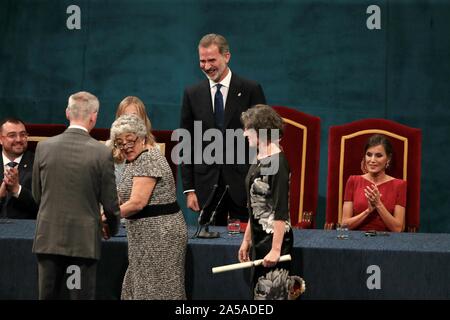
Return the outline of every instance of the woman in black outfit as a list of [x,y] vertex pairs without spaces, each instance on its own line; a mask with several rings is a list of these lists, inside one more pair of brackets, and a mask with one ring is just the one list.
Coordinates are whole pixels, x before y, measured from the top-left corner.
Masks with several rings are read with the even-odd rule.
[[249,254],[251,248],[253,260],[263,259],[263,265],[255,268],[253,280],[256,287],[260,277],[265,276],[271,271],[275,269],[290,271],[290,262],[278,262],[280,255],[291,254],[293,246],[293,234],[290,222],[289,207],[289,192],[290,172],[289,165],[285,156],[279,145],[279,141],[282,135],[283,123],[282,119],[269,105],[256,105],[242,114],[241,118],[244,128],[244,135],[248,139],[250,147],[257,147],[256,163],[252,164],[246,178],[246,187],[248,199],[249,220],[239,252],[239,262],[249,261]]

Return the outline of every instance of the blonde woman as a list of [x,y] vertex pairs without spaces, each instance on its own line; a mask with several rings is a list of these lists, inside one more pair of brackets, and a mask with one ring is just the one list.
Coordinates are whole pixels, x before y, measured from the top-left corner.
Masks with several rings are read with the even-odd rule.
[[[142,100],[135,96],[127,96],[120,102],[117,108],[116,113],[116,119],[123,115],[133,114],[139,117],[144,122],[146,130],[145,143],[147,149],[155,146],[159,148],[151,131],[152,127],[151,122],[147,115],[146,108]],[[113,142],[110,139],[107,143],[107,145],[112,147],[112,151],[115,164],[116,183],[119,184],[120,179],[124,168],[125,159],[121,151],[114,146]]]

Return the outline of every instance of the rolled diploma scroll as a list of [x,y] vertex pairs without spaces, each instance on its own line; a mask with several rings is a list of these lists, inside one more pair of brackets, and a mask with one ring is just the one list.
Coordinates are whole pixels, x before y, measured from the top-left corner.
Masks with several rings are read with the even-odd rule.
[[[244,262],[221,266],[212,268],[212,272],[213,274],[218,273],[235,270],[253,267],[253,266],[257,266],[262,265],[263,261],[263,259],[259,259],[259,260]],[[288,254],[286,255],[280,256],[278,263],[279,262],[291,261],[291,256],[292,255]]]

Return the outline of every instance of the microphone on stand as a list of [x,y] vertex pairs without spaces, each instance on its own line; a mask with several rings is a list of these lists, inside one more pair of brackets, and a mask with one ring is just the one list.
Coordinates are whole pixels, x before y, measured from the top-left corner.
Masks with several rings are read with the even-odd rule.
[[[220,237],[220,236],[219,232],[209,232],[209,225],[214,224],[215,218],[217,211],[221,204],[225,196],[228,191],[229,187],[230,186],[226,185],[225,189],[221,196],[210,217],[209,221],[205,223],[205,230],[200,230],[200,231],[197,235],[198,238],[216,238]],[[201,217],[199,217],[199,222],[201,226]],[[216,191],[217,187],[217,185],[215,185],[214,191]]]
[[211,217],[209,222],[210,226],[212,224],[214,224],[217,211],[221,204],[223,200],[223,199],[228,191],[229,187],[229,185],[226,185],[225,188],[224,192],[222,193],[221,197],[218,202],[214,210],[211,215]]
[[218,185],[219,184],[215,184],[213,187],[213,189],[208,198],[206,202],[201,210],[199,215],[198,220],[199,225],[203,225],[208,222],[207,211],[209,210],[207,210],[211,203],[217,191]]
[[218,186],[219,185],[215,184],[207,200],[203,206],[199,214],[198,219],[198,224],[197,229],[195,233],[192,237],[193,238],[197,238],[202,229],[202,226],[206,224],[209,220],[208,212],[210,208],[211,203],[216,194]]

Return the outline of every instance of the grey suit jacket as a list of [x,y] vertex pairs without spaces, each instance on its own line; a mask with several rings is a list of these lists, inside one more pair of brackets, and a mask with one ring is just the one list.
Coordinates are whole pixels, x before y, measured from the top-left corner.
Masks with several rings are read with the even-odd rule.
[[110,149],[91,137],[88,133],[80,129],[69,128],[64,133],[41,142],[37,145],[33,170],[32,188],[33,196],[39,206],[33,252],[87,258],[99,259],[101,248],[101,233],[100,202],[108,219],[108,223],[113,234],[117,233],[120,217],[115,180],[112,155]]

